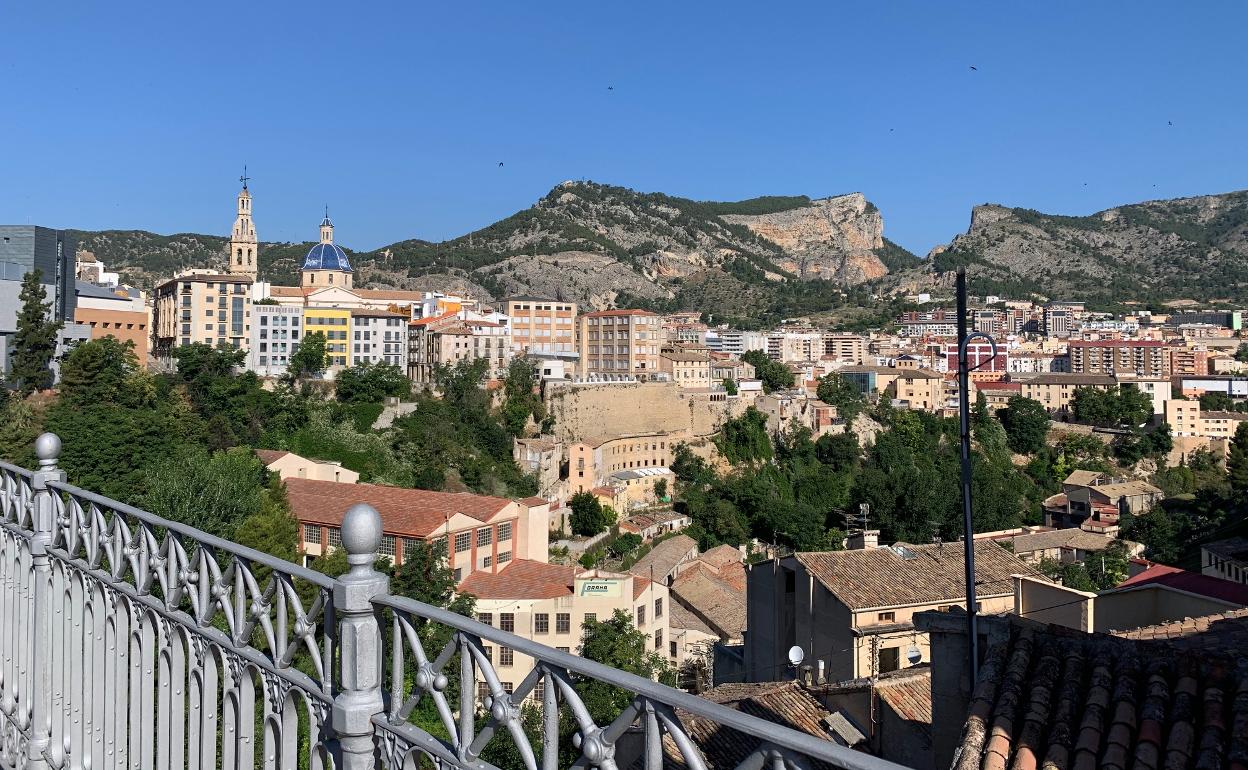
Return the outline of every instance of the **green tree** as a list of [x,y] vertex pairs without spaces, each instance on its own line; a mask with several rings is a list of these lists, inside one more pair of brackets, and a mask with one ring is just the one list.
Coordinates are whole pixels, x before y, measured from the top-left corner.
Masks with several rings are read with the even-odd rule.
[[728,396],[734,396],[738,395],[738,389],[735,381],[730,378],[726,378],[721,382]]
[[1008,401],[1006,407],[997,413],[1006,432],[1008,446],[1012,450],[1021,454],[1034,454],[1044,448],[1049,426],[1049,416],[1043,405],[1037,401],[1019,396],[1012,396]]
[[339,372],[335,378],[335,396],[338,401],[345,403],[380,403],[387,397],[408,398],[411,392],[411,383],[399,367],[391,364],[363,362],[358,363]]
[[642,538],[638,535],[634,533],[622,533],[609,544],[608,549],[612,556],[619,558],[623,558],[641,546],[642,542]]
[[767,419],[766,415],[751,406],[739,417],[730,419],[725,422],[716,441],[721,453],[733,464],[745,462],[770,460],[773,456],[773,446],[766,427]]
[[1210,392],[1202,394],[1199,398],[1199,402],[1201,411],[1231,411],[1235,409],[1235,404],[1228,394],[1220,392]]
[[[616,669],[671,685],[675,684],[675,671],[665,659],[651,650],[650,635],[634,627],[632,618],[625,612],[617,609],[610,618],[603,620],[585,620],[580,653],[582,657]],[[574,686],[596,724],[608,724],[631,704],[635,694],[601,681],[586,678],[578,681]]]
[[612,522],[608,522],[604,507],[594,495],[588,492],[579,492],[570,498],[569,505],[572,512],[570,516],[570,525],[574,534],[582,536],[593,536],[607,529]]
[[742,354],[741,359],[755,367],[755,375],[761,381],[764,391],[769,393],[776,390],[780,390],[793,387],[795,378],[793,371],[781,363],[770,359],[763,351],[751,350]]
[[1248,343],[1241,343],[1238,347],[1234,355],[1236,360],[1242,363],[1248,363]]
[[667,498],[668,490],[668,483],[666,478],[660,478],[655,483],[654,488],[654,492],[656,499],[663,500]]
[[265,468],[249,449],[241,448],[211,454],[199,447],[185,447],[181,451],[152,467],[148,474],[147,490],[143,498],[143,507],[159,516],[229,539],[235,537],[239,525],[248,517],[260,511],[263,492],[267,483]]
[[815,442],[815,452],[818,460],[837,472],[847,471],[857,466],[861,458],[861,449],[856,435],[848,432],[824,434]]
[[51,387],[54,380],[51,364],[56,351],[59,334],[64,322],[52,320],[51,307],[46,303],[47,295],[46,290],[41,282],[42,272],[36,269],[24,274],[18,298],[20,306],[16,320],[10,376],[17,384],[19,392],[24,396],[35,391]]
[[1229,482],[1232,490],[1240,496],[1248,491],[1248,421],[1239,422],[1229,448],[1226,463]]
[[523,436],[525,427],[530,416],[540,425],[546,416],[544,405],[538,392],[538,362],[526,356],[514,358],[510,363],[504,381],[504,392],[503,421],[509,434],[515,437]]
[[844,378],[839,373],[833,372],[820,379],[817,391],[817,396],[820,400],[837,408],[838,416],[851,423],[858,414],[866,408],[866,400],[859,388]]
[[1117,407],[1113,394],[1109,391],[1093,387],[1078,387],[1073,391],[1071,403],[1071,413],[1076,422],[1097,426],[1108,427],[1115,425],[1118,417]]
[[1181,556],[1185,548],[1180,528],[1175,518],[1161,506],[1154,506],[1149,512],[1141,515],[1124,517],[1123,526],[1125,538],[1145,544],[1145,555],[1152,560],[1167,564],[1175,564]]
[[325,370],[327,357],[326,339],[323,332],[314,332],[309,334],[305,334],[298,348],[291,355],[287,371],[287,376],[291,381],[296,381],[308,376],[317,374]]

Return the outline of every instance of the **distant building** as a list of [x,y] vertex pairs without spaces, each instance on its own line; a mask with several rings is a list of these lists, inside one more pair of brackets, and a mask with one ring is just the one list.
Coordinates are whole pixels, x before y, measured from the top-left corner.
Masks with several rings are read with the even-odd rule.
[[1102,340],[1098,341],[1071,341],[1069,345],[1070,369],[1073,374],[1134,374],[1145,377],[1166,377],[1170,375],[1170,363],[1166,347],[1163,342],[1148,340]]
[[760,332],[733,330],[728,329],[708,330],[706,343],[710,350],[726,353],[737,356],[752,350],[767,351],[767,335]]
[[345,251],[334,242],[334,228],[327,213],[320,226],[320,242],[311,248],[305,258],[300,270],[301,287],[308,288],[339,287],[351,290],[353,281],[353,270]]
[[326,338],[326,372],[330,377],[349,365],[350,358],[349,335],[351,315],[352,311],[348,308],[336,307],[309,307],[304,314],[304,342],[309,335],[320,333]]
[[243,175],[243,187],[238,196],[237,203],[237,217],[231,232],[231,237],[227,246],[228,254],[228,274],[245,276],[255,281],[258,276],[258,240],[252,216],[252,201],[247,185],[247,177]]
[[1115,477],[1095,471],[1075,470],[1063,481],[1061,497],[1065,499],[1065,517],[1056,517],[1056,510],[1048,515],[1051,520],[1046,522],[1051,527],[1080,527],[1111,533],[1116,533],[1121,514],[1146,515],[1164,496],[1161,490],[1143,480]]
[[[14,225],[0,225],[0,373],[7,374],[10,369],[11,346],[21,305],[19,299],[22,279],[31,271],[40,270],[40,283],[44,287],[51,320],[74,325],[76,307],[75,274],[74,266],[76,241],[70,232],[36,226]],[[89,328],[77,326],[62,331],[58,354],[73,344],[71,340],[89,339]]]
[[945,396],[945,380],[939,373],[926,369],[903,370],[893,384],[895,398],[905,403],[909,408],[925,411],[937,411],[944,406]]
[[141,365],[146,363],[149,351],[149,313],[141,292],[129,287],[115,289],[77,280],[75,288],[76,294],[75,323],[89,327],[91,339],[108,336],[133,344],[136,356]]
[[337,462],[312,460],[284,450],[275,450],[257,449],[254,454],[265,464],[267,470],[278,474],[279,478],[283,480],[292,478],[325,481],[347,484],[356,484],[359,479],[359,473],[344,467]]
[[351,310],[351,365],[368,364],[384,364],[398,367],[405,372],[408,361],[408,318],[405,314],[373,309]]
[[579,320],[579,346],[581,375],[586,377],[597,375],[629,375],[645,381],[660,370],[659,357],[662,340],[659,315],[643,310],[603,310],[583,314]]
[[247,368],[262,377],[278,377],[287,374],[290,358],[300,345],[303,329],[302,320],[303,308],[269,304],[253,304],[247,360]]
[[1201,546],[1201,574],[1231,581],[1243,585],[1248,585],[1248,538],[1237,537],[1206,543]]
[[667,375],[681,388],[696,389],[710,388],[712,384],[710,359],[706,355],[680,350],[664,350],[659,357],[659,371]]
[[1166,326],[1181,326],[1189,324],[1209,324],[1240,332],[1243,328],[1242,311],[1233,310],[1231,311],[1194,311],[1178,312],[1171,314],[1165,323]]
[[190,270],[182,273],[155,287],[152,325],[153,333],[153,356],[167,359],[174,347],[200,343],[216,347],[226,346],[238,349],[247,346],[250,335],[251,289],[252,280],[249,276],[225,274],[209,270]]
[[618,471],[658,468],[666,469],[672,462],[678,437],[665,433],[648,433],[623,436],[588,438],[568,444],[568,494],[574,494],[610,484],[610,475]]
[[506,314],[511,320],[511,345],[513,354],[576,353],[577,303],[533,296],[513,296],[503,300]]
[[1022,381],[1021,393],[1023,397],[1039,401],[1049,412],[1063,412],[1068,410],[1077,389],[1086,387],[1102,390],[1108,390],[1117,387],[1118,383],[1113,376],[1098,374],[1054,374],[1039,375]]
[[1214,439],[1229,439],[1233,437],[1240,422],[1248,421],[1248,413],[1223,411],[1202,411],[1199,400],[1183,400],[1173,399],[1165,402],[1165,422],[1170,425],[1174,437],[1194,437]]
[[822,358],[843,362],[853,365],[861,365],[865,363],[867,347],[867,339],[860,335],[827,333],[822,335],[823,353]]

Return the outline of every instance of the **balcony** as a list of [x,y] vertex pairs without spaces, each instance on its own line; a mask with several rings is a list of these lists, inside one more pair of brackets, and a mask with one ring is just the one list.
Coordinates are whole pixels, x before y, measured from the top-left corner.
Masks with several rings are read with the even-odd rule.
[[[896,765],[511,634],[436,607],[388,594],[388,577],[372,569],[382,538],[380,516],[366,504],[345,510],[340,539],[352,569],[335,579],[70,485],[57,466],[61,445],[56,435],[44,434],[36,442],[37,472],[0,462],[0,768],[340,768],[344,770],[421,767],[492,769],[481,757],[487,747],[506,742],[528,770],[574,767],[716,768],[685,723],[715,724],[714,742],[741,748],[741,768],[845,768],[849,770],[888,770]],[[632,702],[610,721],[596,724],[576,687],[591,680],[631,692]],[[488,642],[532,659],[534,671],[508,693],[483,650]]]

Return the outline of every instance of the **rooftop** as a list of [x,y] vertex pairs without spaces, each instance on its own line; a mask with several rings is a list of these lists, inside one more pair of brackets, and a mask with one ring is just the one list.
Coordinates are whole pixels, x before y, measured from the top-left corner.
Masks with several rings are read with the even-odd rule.
[[344,512],[352,505],[363,502],[373,505],[381,515],[384,532],[415,537],[425,537],[442,527],[449,518],[460,513],[484,523],[513,503],[508,499],[465,493],[451,493],[366,484],[342,484],[338,482],[288,478],[285,482],[290,509],[299,521],[337,526],[341,524]]
[[1118,584],[1117,589],[1148,585],[1159,585],[1243,606],[1248,607],[1248,586],[1227,580],[1162,564],[1153,564],[1143,571]]
[[499,572],[474,571],[463,580],[458,589],[459,593],[470,594],[480,599],[505,600],[536,599],[547,599],[573,595],[577,570],[575,566],[557,565],[525,559],[515,559]]
[[[881,607],[965,601],[965,563],[962,543],[914,545],[899,544],[887,547],[824,552],[799,552],[793,555],[835,597],[852,610]],[[993,541],[978,541],[974,543],[977,586],[979,596],[997,596],[1013,593],[1013,574],[1026,574],[1045,580],[1041,574]]]
[[657,317],[657,314],[650,311],[635,309],[613,309],[609,310],[594,311],[582,314],[582,318],[620,316],[634,316]]
[[1248,538],[1242,537],[1236,537],[1203,544],[1202,549],[1224,560],[1237,562],[1241,564],[1248,564]]
[[1117,384],[1116,379],[1110,375],[1061,373],[1047,373],[1028,379],[1026,383],[1040,385],[1061,385],[1084,386],[1097,385],[1112,386]]
[[696,554],[697,542],[682,533],[656,544],[652,550],[640,559],[629,569],[630,573],[656,579],[661,581],[667,578],[691,551]]
[[1009,542],[1015,555],[1061,548],[1071,548],[1087,551],[1098,551],[1106,549],[1115,542],[1114,538],[1076,528],[1065,528],[1051,531],[1025,534],[1003,539],[1002,542]]

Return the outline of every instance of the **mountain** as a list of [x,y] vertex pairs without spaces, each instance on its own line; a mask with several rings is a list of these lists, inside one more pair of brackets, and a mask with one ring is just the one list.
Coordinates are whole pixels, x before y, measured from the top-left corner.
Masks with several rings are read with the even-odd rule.
[[1117,207],[1087,216],[1063,216],[990,204],[974,207],[969,229],[949,244],[935,248],[919,269],[889,277],[898,284],[922,284],[924,278],[938,283],[959,266],[966,266],[973,292],[1019,296],[1029,294],[1113,304],[1127,298],[1148,302],[1165,302],[1185,299],[1203,302],[1248,300],[1248,190],[1223,194],[1154,201]]
[[[564,182],[529,208],[467,235],[439,243],[416,239],[403,241],[370,252],[350,253],[357,272],[357,285],[402,288],[463,288],[488,298],[523,292],[565,297],[599,308],[621,303],[687,307],[712,295],[719,298],[718,308],[730,315],[757,316],[762,307],[777,312],[776,297],[854,286],[919,263],[914,256],[884,238],[881,212],[859,192],[816,200],[803,196],[770,196],[735,202],[706,202],[588,182]],[[88,250],[141,285],[150,285],[180,269],[224,264],[224,237],[189,234],[161,236],[141,231],[79,232],[80,249]],[[266,243],[260,249],[261,278],[281,282],[292,281],[308,244]]]

